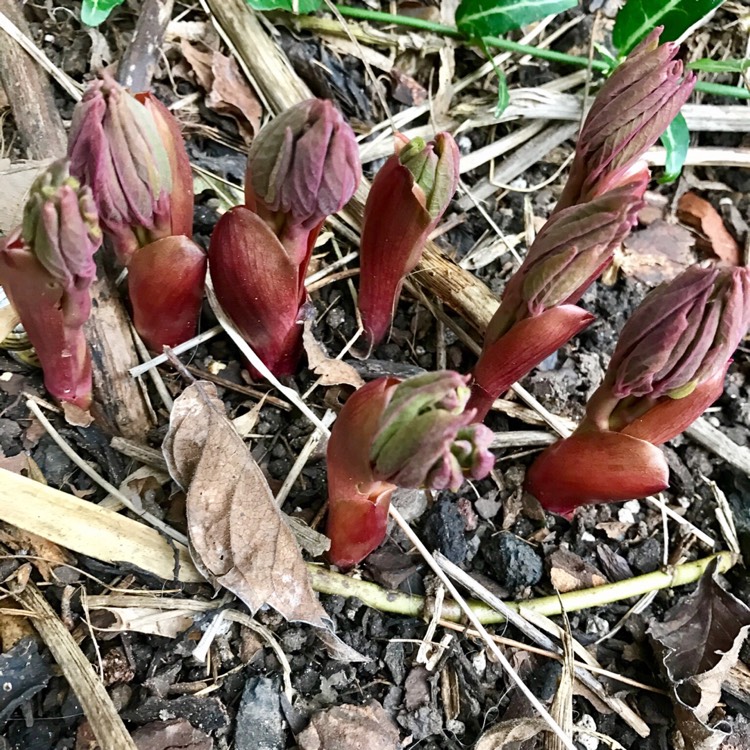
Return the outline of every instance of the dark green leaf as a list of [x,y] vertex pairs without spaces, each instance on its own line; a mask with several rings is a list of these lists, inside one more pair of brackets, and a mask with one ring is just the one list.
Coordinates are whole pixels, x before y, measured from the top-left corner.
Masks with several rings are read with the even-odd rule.
[[617,15],[612,37],[613,43],[621,54],[627,54],[658,25],[665,26],[661,41],[676,40],[700,21],[714,11],[725,0],[628,0]]
[[322,5],[324,0],[284,0],[245,0],[254,10],[263,11],[282,10],[306,14],[316,12]]
[[498,36],[553,14],[558,13],[576,6],[578,0],[462,0],[456,12],[456,22],[459,30],[473,37],[490,36]]
[[97,26],[104,21],[115,7],[121,4],[125,0],[83,0],[81,11],[81,19],[84,24],[92,27]]
[[687,124],[683,115],[679,112],[661,137],[661,141],[666,150],[665,173],[657,180],[661,183],[673,182],[679,176],[686,159],[690,139],[690,135]]
[[688,69],[709,72],[735,72],[740,73],[750,69],[750,58],[742,59],[712,60],[706,58],[700,59],[688,64]]

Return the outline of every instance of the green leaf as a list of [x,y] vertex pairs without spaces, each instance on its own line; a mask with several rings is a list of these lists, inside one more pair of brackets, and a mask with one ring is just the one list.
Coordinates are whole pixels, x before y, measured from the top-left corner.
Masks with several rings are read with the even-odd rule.
[[677,39],[720,6],[725,0],[628,0],[618,13],[613,31],[612,42],[622,55],[627,54],[658,25],[664,26],[664,31],[661,36],[661,41],[671,41]]
[[456,23],[460,31],[473,37],[490,36],[498,36],[553,14],[558,13],[576,6],[578,0],[462,0],[456,12]]
[[750,58],[740,59],[712,60],[707,58],[703,58],[695,61],[687,65],[687,69],[709,72],[728,72],[739,73],[750,70]]
[[690,136],[687,124],[683,115],[678,113],[662,136],[661,141],[666,150],[665,173],[659,178],[658,182],[663,184],[672,182],[678,178],[685,162],[689,146]]
[[254,10],[260,11],[283,10],[303,14],[308,14],[316,11],[323,5],[323,0],[245,0]]
[[103,22],[110,14],[113,9],[124,2],[124,0],[83,0],[81,11],[81,20],[85,25],[93,27],[97,26]]
[[498,96],[494,114],[495,118],[499,118],[508,106],[510,101],[509,88],[508,90],[507,79],[503,71],[495,69],[498,75]]

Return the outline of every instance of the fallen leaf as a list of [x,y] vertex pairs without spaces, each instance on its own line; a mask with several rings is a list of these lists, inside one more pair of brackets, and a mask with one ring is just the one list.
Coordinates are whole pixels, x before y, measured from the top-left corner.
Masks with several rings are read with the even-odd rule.
[[314,714],[308,727],[298,737],[299,750],[398,750],[401,746],[398,730],[380,704],[374,700],[363,706],[346,705],[334,707]]
[[427,98],[427,92],[425,88],[411,76],[401,71],[397,68],[391,68],[390,75],[393,85],[392,95],[394,99],[408,106],[418,106],[425,102]]
[[179,718],[167,721],[156,721],[145,725],[135,730],[132,735],[133,741],[139,750],[213,750],[214,744],[212,739],[202,731],[192,726],[186,719]]
[[647,227],[628,236],[621,250],[615,253],[615,265],[626,276],[634,278],[649,286],[653,287],[665,281],[671,280],[688,267],[697,262],[697,257],[693,251],[694,239],[692,233],[684,227],[657,219]]
[[696,592],[668,611],[664,623],[652,623],[649,631],[670,682],[670,693],[674,704],[677,726],[683,737],[686,750],[716,750],[727,736],[726,727],[721,724],[721,710],[716,708],[721,696],[722,684],[738,660],[740,650],[750,628],[750,608],[719,585],[714,576],[716,563],[712,563],[700,581]]
[[482,735],[475,746],[474,750],[501,750],[513,742],[524,742],[549,729],[548,725],[543,719],[522,718],[504,721],[496,725]]
[[559,592],[564,593],[581,589],[590,588],[606,584],[608,581],[598,569],[575,554],[567,550],[558,549],[550,557],[551,568],[550,573],[550,578],[553,585]]
[[322,345],[316,339],[312,330],[313,320],[309,318],[304,321],[303,344],[308,360],[308,367],[321,378],[321,385],[329,386],[346,384],[358,388],[365,384],[363,379],[352,366],[338,359],[329,357]]
[[698,248],[705,252],[712,254],[729,264],[736,266],[740,264],[740,248],[737,242],[726,227],[720,214],[708,201],[691,192],[686,192],[679,200],[677,210],[677,216],[679,220],[696,231]]
[[52,542],[31,532],[25,531],[9,524],[1,523],[0,528],[0,542],[8,547],[15,553],[27,555],[44,580],[48,582],[54,579],[54,569],[60,566],[74,563],[75,559],[70,553]]
[[200,49],[183,39],[181,43],[182,53],[194,72],[198,83],[206,91],[206,105],[216,113],[230,117],[236,121],[241,135],[248,144],[252,142],[254,134],[259,130],[262,111],[261,104],[248,84],[234,57],[228,57],[217,51]]
[[170,419],[170,428],[164,441],[163,450],[171,476],[187,493],[186,504],[191,556],[197,567],[214,583],[223,586],[239,597],[254,614],[263,604],[268,604],[290,621],[303,621],[319,627],[329,627],[329,620],[312,589],[304,562],[291,530],[283,520],[263,473],[225,414],[224,406],[212,384],[200,380],[187,388],[175,402]]

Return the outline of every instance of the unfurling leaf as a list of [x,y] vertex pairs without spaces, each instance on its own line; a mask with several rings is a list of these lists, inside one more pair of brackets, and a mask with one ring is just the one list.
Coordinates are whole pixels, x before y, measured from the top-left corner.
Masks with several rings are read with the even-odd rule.
[[668,611],[664,623],[652,623],[649,633],[653,638],[668,678],[678,728],[683,737],[686,750],[716,750],[727,736],[715,723],[712,715],[720,700],[722,685],[739,658],[739,653],[750,628],[750,608],[719,585],[715,579],[715,563],[712,563],[702,578],[695,593]]
[[498,36],[551,15],[567,10],[577,5],[577,0],[536,0],[532,2],[525,0],[462,0],[456,12],[456,22],[459,30],[473,37],[490,36]]
[[191,555],[197,567],[211,581],[226,588],[240,598],[253,613],[267,603],[290,621],[303,621],[319,627],[328,627],[329,621],[310,585],[306,567],[291,531],[283,519],[261,470],[225,415],[223,404],[212,384],[200,381],[188,387],[175,402],[163,448],[171,476],[186,492],[188,531]]

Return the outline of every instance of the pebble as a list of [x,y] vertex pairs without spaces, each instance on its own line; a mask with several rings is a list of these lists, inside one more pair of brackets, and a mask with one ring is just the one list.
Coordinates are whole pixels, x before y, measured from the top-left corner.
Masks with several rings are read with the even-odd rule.
[[255,677],[246,681],[237,717],[235,744],[236,750],[284,750],[287,743],[287,734],[280,704],[280,690],[277,682],[271,678]]

